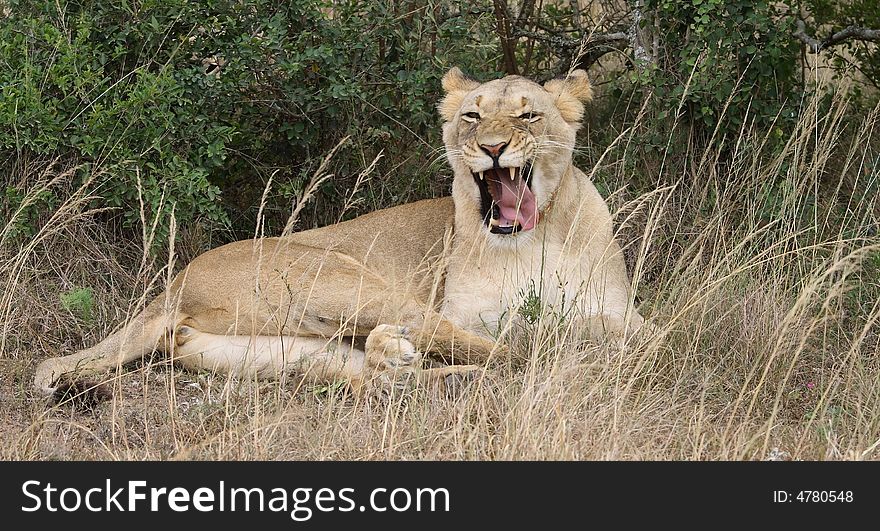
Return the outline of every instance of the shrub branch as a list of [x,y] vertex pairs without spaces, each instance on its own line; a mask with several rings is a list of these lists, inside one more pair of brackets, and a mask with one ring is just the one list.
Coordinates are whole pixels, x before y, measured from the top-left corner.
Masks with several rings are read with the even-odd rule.
[[818,53],[822,50],[840,44],[849,40],[854,40],[880,42],[880,29],[873,29],[857,26],[849,26],[844,29],[831,34],[822,40],[817,39],[811,36],[806,33],[806,23],[801,19],[796,20],[796,30],[793,35],[807,45],[808,51],[812,53]]

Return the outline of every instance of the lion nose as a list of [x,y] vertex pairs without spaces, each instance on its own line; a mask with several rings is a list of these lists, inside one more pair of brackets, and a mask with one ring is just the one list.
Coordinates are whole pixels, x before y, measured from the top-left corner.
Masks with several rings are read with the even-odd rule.
[[492,145],[484,144],[480,144],[480,148],[489,155],[492,159],[498,159],[505,149],[508,144],[507,142],[503,142]]

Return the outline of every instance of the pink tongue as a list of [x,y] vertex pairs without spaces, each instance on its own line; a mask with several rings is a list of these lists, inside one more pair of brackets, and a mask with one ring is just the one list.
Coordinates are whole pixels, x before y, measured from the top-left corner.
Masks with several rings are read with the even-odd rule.
[[537,215],[535,199],[534,195],[521,177],[518,174],[516,179],[512,181],[505,178],[500,178],[501,190],[501,198],[497,201],[502,219],[502,225],[504,220],[520,223],[522,230],[531,230],[537,223]]

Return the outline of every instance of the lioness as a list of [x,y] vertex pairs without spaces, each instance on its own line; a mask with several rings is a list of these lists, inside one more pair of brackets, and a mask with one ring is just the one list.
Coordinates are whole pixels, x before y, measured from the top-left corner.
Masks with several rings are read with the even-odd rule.
[[[131,322],[93,347],[68,356],[44,360],[36,369],[35,388],[51,395],[59,384],[118,367],[159,349],[184,367],[222,371],[238,375],[275,377],[292,370],[321,381],[347,380],[356,391],[378,378],[395,382],[402,371],[424,382],[483,367],[498,347],[493,335],[506,327],[529,288],[550,304],[566,301],[592,333],[621,336],[640,327],[643,318],[632,308],[629,283],[620,247],[614,242],[609,208],[585,174],[573,166],[572,155],[579,123],[593,90],[584,71],[541,85],[516,75],[480,84],[453,67],[442,79],[445,97],[439,104],[447,157],[454,172],[452,197],[419,201],[367,214],[347,222],[282,237],[233,242],[198,256]],[[440,368],[421,369],[424,355],[449,363]]]

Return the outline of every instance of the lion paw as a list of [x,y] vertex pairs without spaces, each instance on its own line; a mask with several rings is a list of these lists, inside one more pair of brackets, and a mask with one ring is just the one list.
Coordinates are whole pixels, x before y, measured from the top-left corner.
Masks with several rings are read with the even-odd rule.
[[422,355],[408,338],[409,331],[406,327],[391,325],[380,325],[373,329],[367,338],[365,348],[367,363],[373,373],[372,380],[385,393],[391,392],[397,394],[410,390],[417,384],[422,359]]
[[415,367],[420,364],[422,356],[408,338],[409,330],[405,327],[390,325],[380,325],[373,329],[367,338],[365,348],[368,361],[372,366],[381,369],[402,369],[408,367]]

